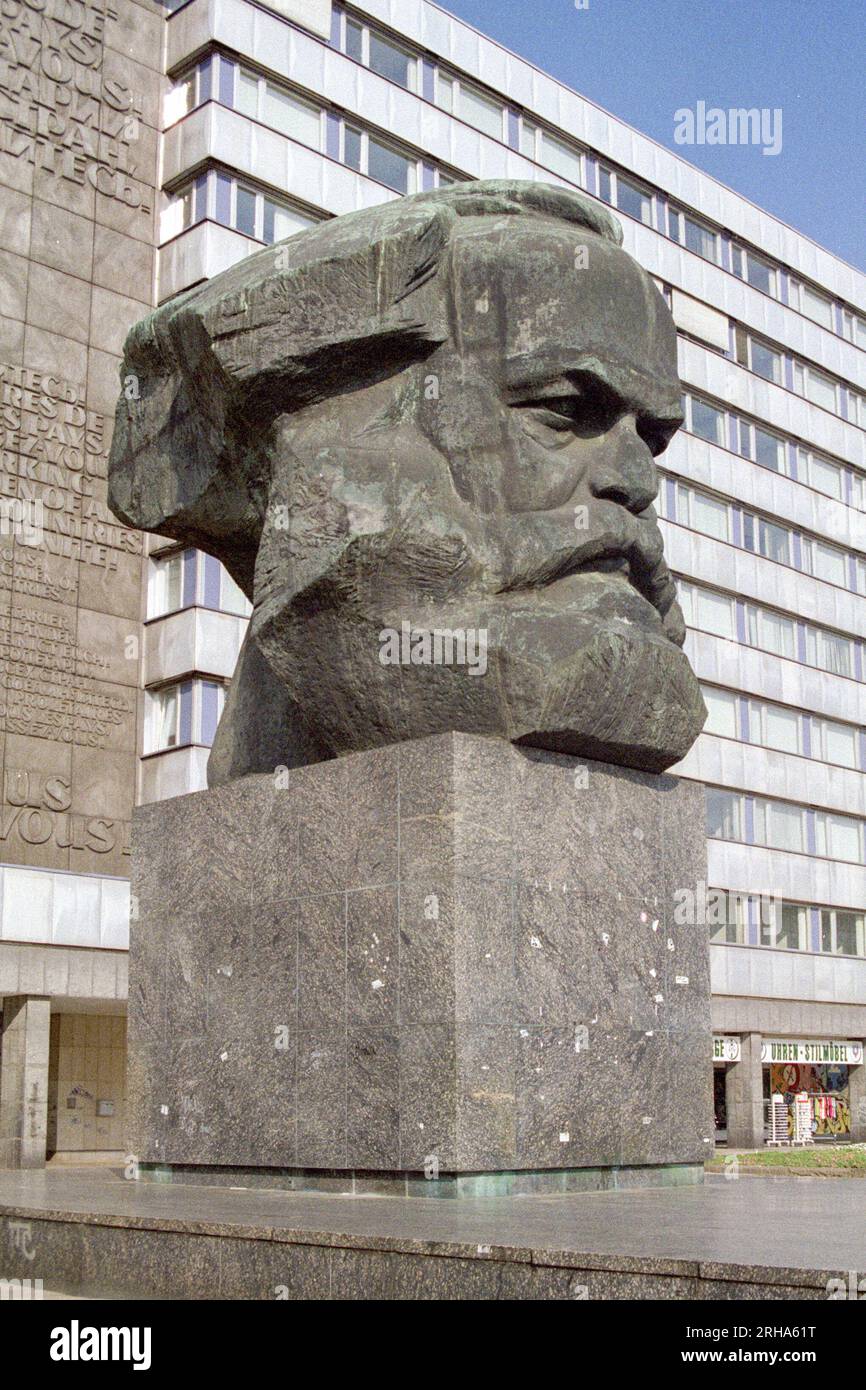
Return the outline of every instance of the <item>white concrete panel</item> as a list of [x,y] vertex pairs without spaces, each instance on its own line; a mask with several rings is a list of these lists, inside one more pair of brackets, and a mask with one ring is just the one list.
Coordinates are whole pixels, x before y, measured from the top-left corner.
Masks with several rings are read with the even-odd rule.
[[163,302],[181,291],[221,272],[260,248],[258,243],[228,228],[209,222],[201,222],[160,249],[158,271],[158,299]]
[[72,945],[100,945],[101,892],[99,879],[72,874],[53,875],[53,895],[51,941],[57,944]]
[[286,19],[299,24],[327,39],[330,35],[332,6],[331,0],[268,0],[269,6]]
[[126,880],[13,866],[0,866],[0,900],[3,904],[0,919],[0,940],[124,950],[128,949],[129,885]]
[[[194,0],[172,16],[166,26],[166,67],[169,72],[206,45],[214,32],[218,13],[217,0]],[[252,27],[252,17],[248,15],[247,20],[251,39]],[[250,10],[249,6],[240,5],[235,8]]]
[[824,807],[845,813],[866,816],[866,773],[704,733],[686,757],[671,769],[672,773],[715,785],[727,786],[759,795],[802,802],[805,798],[810,806]]
[[130,888],[128,882],[118,879],[103,879],[102,884],[100,926],[100,943],[101,948],[128,949],[130,908]]
[[2,906],[2,926],[0,936],[6,940],[51,942],[53,887],[53,874],[16,867],[0,867],[3,883]]
[[805,1001],[866,1004],[866,961],[833,958],[822,955],[710,943],[711,985],[714,994],[783,999],[796,998]]
[[774,894],[789,900],[862,910],[866,899],[866,869],[862,866],[713,839],[708,841],[708,883],[715,887],[732,889],[743,892]]
[[230,679],[233,675],[248,622],[246,618],[203,608],[195,609],[196,618],[195,629],[195,670],[200,673]]
[[672,315],[679,329],[710,344],[721,351],[725,351],[729,343],[729,325],[727,317],[691,296],[674,289],[672,293]]
[[247,623],[245,618],[205,608],[190,607],[148,622],[145,629],[144,680],[147,685],[154,685],[183,677],[194,671],[204,675],[227,679],[232,676]]
[[141,803],[145,804],[207,789],[207,762],[210,750],[196,746],[157,754],[143,760],[141,767]]
[[196,609],[188,608],[152,621],[146,625],[144,635],[144,679],[147,684],[160,683],[195,670],[196,644]]

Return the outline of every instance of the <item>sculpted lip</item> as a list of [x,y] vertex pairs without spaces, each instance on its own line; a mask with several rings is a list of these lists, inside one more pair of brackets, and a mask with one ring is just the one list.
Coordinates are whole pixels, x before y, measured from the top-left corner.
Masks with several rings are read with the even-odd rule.
[[554,583],[570,575],[585,572],[622,572],[642,595],[654,603],[659,570],[667,571],[663,558],[663,542],[652,508],[636,516],[619,504],[599,499],[589,509],[589,527],[583,532],[576,530],[574,509],[528,514],[512,519],[509,574],[499,591],[504,592]]

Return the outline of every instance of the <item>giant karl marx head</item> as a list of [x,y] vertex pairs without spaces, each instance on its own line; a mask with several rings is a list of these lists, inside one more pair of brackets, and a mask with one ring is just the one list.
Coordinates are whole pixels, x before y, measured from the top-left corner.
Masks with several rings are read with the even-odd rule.
[[475,182],[343,216],[265,250],[161,308],[129,333],[122,375],[135,380],[120,399],[110,466],[110,505],[126,523],[188,542],[218,556],[253,603],[253,616],[210,761],[210,782],[451,730],[499,736],[522,743],[660,771],[685,755],[706,714],[695,678],[681,649],[684,631],[653,508],[658,482],[654,462],[681,423],[674,322],[649,276],[620,248],[621,230],[609,214],[579,193],[533,183]]

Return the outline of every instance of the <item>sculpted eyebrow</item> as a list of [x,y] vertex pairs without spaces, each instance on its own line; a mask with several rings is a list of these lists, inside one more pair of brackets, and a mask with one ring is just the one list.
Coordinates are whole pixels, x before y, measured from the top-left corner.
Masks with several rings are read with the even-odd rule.
[[541,362],[536,370],[528,369],[526,363],[521,363],[521,372],[513,375],[506,373],[506,392],[510,404],[517,404],[522,399],[536,398],[567,397],[574,395],[581,385],[588,382],[609,395],[619,394],[613,386],[591,367],[577,366],[565,369],[561,365],[551,367]]

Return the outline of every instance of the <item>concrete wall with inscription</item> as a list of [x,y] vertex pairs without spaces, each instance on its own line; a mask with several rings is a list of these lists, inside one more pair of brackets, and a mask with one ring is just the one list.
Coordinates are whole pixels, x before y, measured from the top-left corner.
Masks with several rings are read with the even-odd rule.
[[[0,864],[123,878],[128,874],[128,831],[135,794],[138,725],[143,537],[117,524],[106,505],[106,470],[122,345],[127,329],[153,306],[156,182],[165,12],[157,0],[2,0],[0,7],[0,762]],[[17,935],[14,923],[4,922],[4,935]],[[23,922],[20,939],[33,939]]]

